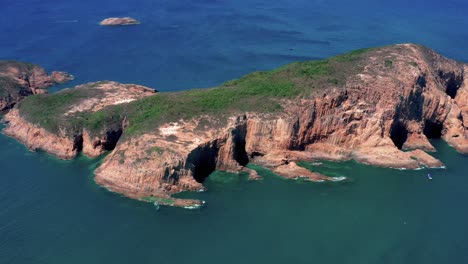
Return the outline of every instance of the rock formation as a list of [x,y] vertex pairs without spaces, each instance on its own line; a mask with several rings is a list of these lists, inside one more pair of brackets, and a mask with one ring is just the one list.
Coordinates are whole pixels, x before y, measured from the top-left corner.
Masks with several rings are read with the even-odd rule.
[[[41,148],[62,158],[72,158],[80,149],[86,155],[94,157],[107,150],[112,151],[95,172],[97,182],[110,189],[133,198],[155,201],[161,204],[181,206],[198,206],[200,201],[174,199],[169,195],[186,190],[203,190],[202,182],[213,170],[248,171],[255,177],[254,172],[244,167],[250,162],[258,164],[289,178],[304,177],[314,181],[335,180],[326,176],[313,173],[297,165],[297,161],[322,159],[333,160],[353,160],[377,166],[414,169],[422,167],[441,167],[442,163],[424,151],[435,151],[428,138],[441,138],[462,153],[468,153],[468,80],[465,76],[467,65],[446,58],[423,46],[412,44],[401,44],[392,46],[358,51],[321,61],[291,64],[271,72],[253,74],[212,89],[188,91],[179,93],[159,93],[148,97],[146,91],[126,103],[126,95],[112,95],[116,98],[104,103],[110,95],[85,96],[59,111],[62,115],[49,119],[42,119],[34,116],[33,101],[34,97],[29,97],[4,117],[8,124],[4,133],[15,137],[32,148]],[[76,93],[81,88],[74,88],[69,93]],[[114,105],[118,97],[120,104]]]
[[0,112],[10,109],[15,104],[28,95],[46,93],[45,87],[46,88],[58,83],[63,83],[73,79],[73,76],[67,73],[54,71],[49,76],[44,69],[38,65],[27,63],[12,61],[0,61]]
[[102,26],[114,26],[131,25],[135,25],[140,24],[140,22],[130,17],[110,17],[112,18],[107,18],[101,21],[100,24]]
[[[71,138],[63,125],[57,130],[47,129],[43,127],[47,119],[44,119],[43,124],[33,124],[21,116],[19,109],[14,108],[3,118],[8,125],[4,131],[5,134],[15,138],[24,143],[32,150],[41,149],[49,153],[62,159],[73,159],[81,150],[87,157],[97,157],[106,151],[113,149],[122,132],[124,122],[119,120],[116,127],[108,129],[99,137],[85,130],[79,133],[69,132],[73,134]],[[154,94],[155,90],[139,85],[116,83],[116,82],[104,81],[77,86],[73,90],[65,89],[58,93],[65,98],[73,98],[66,103],[59,113],[65,117],[70,116],[75,116],[85,112],[96,112],[108,106],[123,104]],[[39,102],[47,103],[46,99],[37,98]],[[71,97],[71,92],[75,92]],[[46,97],[50,95],[40,95]]]

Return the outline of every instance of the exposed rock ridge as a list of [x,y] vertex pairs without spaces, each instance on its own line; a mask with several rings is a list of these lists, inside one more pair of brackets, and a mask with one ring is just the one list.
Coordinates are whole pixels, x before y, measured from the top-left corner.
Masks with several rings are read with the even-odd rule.
[[[119,126],[106,128],[105,130],[98,134],[86,130],[82,130],[71,134],[64,129],[60,129],[58,133],[52,133],[37,125],[30,123],[22,117],[18,109],[14,107],[2,120],[8,124],[3,133],[17,139],[25,144],[29,149],[33,150],[42,149],[53,155],[63,159],[73,159],[80,152],[89,157],[97,157],[107,151],[113,150],[121,136],[127,123],[125,118],[121,121]],[[155,94],[156,90],[143,86],[132,84],[125,84],[109,81],[104,81],[77,86],[74,89],[82,90],[91,96],[80,100],[68,106],[67,110],[62,113],[65,116],[83,112],[90,113],[96,112],[108,106],[123,104],[131,101],[136,100]],[[66,89],[61,92],[68,92]]]
[[4,111],[11,108],[26,96],[34,94],[47,93],[45,89],[58,83],[63,83],[71,80],[75,77],[65,72],[53,71],[49,76],[43,68],[34,64],[12,61],[0,61],[0,112]]
[[[121,130],[112,130],[108,137],[116,139],[107,150],[114,149],[95,172],[97,182],[110,189],[134,198],[160,197],[167,198],[172,194],[186,190],[203,190],[201,183],[214,169],[240,171],[249,162],[258,163],[288,178],[303,177],[318,181],[334,179],[308,172],[297,166],[296,161],[319,159],[342,160],[354,159],[360,162],[385,167],[402,168],[439,167],[444,165],[422,150],[433,151],[429,138],[442,138],[462,153],[468,153],[468,81],[465,77],[467,65],[445,58],[429,49],[414,44],[402,44],[369,51],[365,66],[361,72],[348,77],[342,87],[331,86],[324,88],[322,96],[292,100],[279,100],[285,111],[278,113],[261,113],[249,112],[230,117],[226,125],[219,126],[211,116],[202,116],[161,125],[157,130],[119,140],[129,121],[122,120]],[[104,144],[89,144],[94,141],[84,131],[81,138],[69,138],[66,143],[72,151],[80,151],[79,145],[73,150],[77,142],[83,144],[82,150],[85,155],[96,156],[105,151]],[[13,111],[4,118],[10,122],[5,131],[12,131],[19,124],[29,129],[17,112]],[[28,145],[35,141],[30,137],[19,138]],[[47,151],[57,155],[51,146]],[[25,130],[15,129],[29,135]],[[56,139],[51,145],[58,144]]]
[[133,84],[124,84],[112,81],[99,81],[101,82],[90,83],[74,87],[74,89],[83,90],[92,88],[91,89],[99,93],[94,96],[86,98],[74,104],[70,105],[65,115],[71,115],[78,112],[96,112],[108,106],[128,103],[154,94],[156,90],[144,86]]
[[[96,172],[96,181],[123,194],[129,189],[139,192],[139,196],[169,194],[181,191],[199,189],[200,185],[192,179],[200,181],[215,169],[236,171],[248,162],[255,162],[288,176],[282,166],[296,167],[288,164],[297,160],[327,159],[336,160],[354,159],[360,162],[385,167],[401,168],[440,167],[444,164],[421,150],[435,150],[427,138],[441,137],[462,153],[467,153],[466,119],[468,83],[464,77],[466,66],[441,56],[420,46],[406,44],[392,47],[395,51],[402,49],[401,54],[383,49],[374,54],[384,53],[392,63],[391,67],[385,65],[381,58],[371,57],[365,70],[361,73],[348,79],[345,89],[329,89],[321,98],[303,99],[298,102],[283,102],[286,112],[273,117],[269,114],[249,113],[233,118],[224,130],[219,130],[210,137],[204,135],[206,131],[198,132],[193,129],[197,120],[177,123],[180,128],[173,133],[177,139],[169,147],[167,139],[154,135],[154,140],[145,140],[148,135],[118,145],[114,153],[125,150],[127,154],[120,164],[114,155],[107,157],[102,166]],[[163,150],[157,158],[149,157],[143,166],[134,165],[134,156],[142,157],[145,149],[158,146]],[[132,145],[133,141],[147,142],[146,146]],[[200,138],[213,138],[198,145]],[[320,175],[316,175],[311,179],[320,180]],[[193,152],[200,159],[193,159]],[[402,149],[417,149],[403,152]],[[144,172],[134,168],[145,168]],[[195,149],[188,153],[187,149]],[[186,151],[179,151],[181,147]]]
[[23,118],[19,113],[18,109],[14,108],[4,117],[3,121],[7,123],[7,126],[3,133],[24,143],[31,150],[43,150],[61,159],[71,159],[75,157],[78,151],[78,146],[74,143],[79,141],[79,136],[75,139],[70,138],[53,134],[40,127],[30,123]]

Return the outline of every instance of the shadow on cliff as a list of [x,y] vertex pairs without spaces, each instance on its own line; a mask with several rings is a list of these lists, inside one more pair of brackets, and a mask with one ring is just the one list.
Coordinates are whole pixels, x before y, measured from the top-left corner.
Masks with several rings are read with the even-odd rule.
[[245,166],[248,164],[249,160],[248,154],[246,150],[246,125],[244,121],[235,128],[231,130],[229,134],[226,138],[218,139],[214,140],[202,145],[191,151],[187,158],[185,169],[192,171],[194,179],[198,182],[201,183],[213,172],[217,169],[226,170],[234,170],[240,166]]

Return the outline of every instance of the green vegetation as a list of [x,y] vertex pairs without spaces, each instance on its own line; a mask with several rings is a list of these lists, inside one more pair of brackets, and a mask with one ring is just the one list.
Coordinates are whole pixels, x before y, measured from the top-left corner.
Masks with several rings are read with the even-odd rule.
[[124,164],[125,162],[125,153],[124,151],[120,151],[115,154],[119,156],[119,164]]
[[22,74],[30,74],[36,65],[29,63],[25,63],[13,61],[0,61],[0,102],[2,102],[3,107],[9,108],[15,103],[24,97],[32,94],[31,90],[25,85],[20,84],[15,78],[16,71]]
[[123,120],[127,120],[129,125],[125,131],[125,136],[137,135],[154,129],[160,124],[166,122],[177,121],[181,119],[188,120],[193,117],[204,115],[209,115],[222,120],[228,115],[250,112],[275,112],[282,111],[281,100],[286,99],[294,100],[300,98],[306,98],[320,94],[326,87],[342,87],[346,82],[347,77],[361,70],[363,57],[371,49],[363,49],[324,60],[299,62],[286,65],[275,70],[254,72],[236,80],[229,81],[217,87],[208,89],[197,89],[180,92],[169,92],[161,93],[125,104],[109,106],[97,112],[92,113],[82,112],[64,116],[72,104],[78,105],[82,99],[101,96],[91,85],[77,89],[68,89],[52,95],[38,95],[29,97],[20,104],[20,112],[28,121],[38,124],[46,129],[55,133],[64,130],[68,133],[77,133],[85,127],[90,133],[101,134],[108,128],[120,128]]
[[36,65],[31,63],[14,61],[8,60],[0,60],[0,72],[4,71],[9,68],[16,68],[22,71],[28,70],[29,71],[33,69]]
[[385,60],[384,63],[385,67],[390,68],[393,66],[393,62],[390,60]]
[[338,60],[340,62],[349,62],[356,61],[362,58],[361,55],[373,50],[375,48],[363,48],[365,49],[360,49],[353,51],[334,57],[334,59]]
[[14,96],[14,97],[18,96],[18,94],[20,91],[22,87],[16,82],[10,78],[8,77],[0,76],[0,97]]
[[110,115],[104,111],[99,111],[92,114],[86,112],[82,112],[66,114],[74,106],[79,106],[80,102],[89,98],[95,98],[103,95],[101,91],[95,88],[103,82],[83,85],[79,88],[69,89],[65,89],[54,94],[40,94],[27,97],[19,103],[19,108],[21,115],[29,121],[36,124],[53,133],[64,132],[68,134],[74,134],[78,133],[85,127],[92,131],[102,131],[106,128],[120,128],[122,117],[118,115]]
[[164,151],[165,150],[159,147],[153,147],[147,150],[146,151],[147,154],[150,155],[155,152],[159,154],[162,154]]
[[156,202],[157,204],[162,205],[173,206],[175,202],[175,199],[173,198],[167,198],[157,197],[150,196],[142,198],[143,201],[152,202],[152,203]]

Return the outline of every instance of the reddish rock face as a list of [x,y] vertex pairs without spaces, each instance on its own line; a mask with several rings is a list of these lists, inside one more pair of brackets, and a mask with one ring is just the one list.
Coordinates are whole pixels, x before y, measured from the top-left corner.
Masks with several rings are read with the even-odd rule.
[[[167,197],[171,194],[187,190],[195,191],[203,189],[201,182],[215,169],[231,171],[248,171],[254,179],[256,174],[243,168],[248,162],[257,163],[289,178],[305,177],[311,180],[335,180],[326,176],[311,173],[297,165],[296,161],[317,159],[340,160],[354,159],[359,162],[383,167],[415,169],[422,167],[441,167],[442,163],[425,152],[435,150],[428,139],[440,137],[462,153],[468,153],[468,79],[464,77],[468,69],[468,65],[445,58],[431,50],[418,45],[402,44],[367,51],[362,71],[348,76],[342,87],[330,85],[321,89],[321,95],[293,100],[277,99],[285,111],[278,113],[263,113],[249,112],[231,116],[228,120],[219,120],[210,115],[163,124],[157,129],[138,136],[126,136],[123,123],[123,139],[119,139],[100,167],[95,171],[96,181],[110,189],[133,198],[141,199],[145,197]],[[102,146],[92,144],[93,140],[84,132],[82,139],[83,153],[92,157],[102,153]],[[13,111],[5,117],[10,123],[5,130],[26,133],[32,129],[14,129],[17,124],[25,122]],[[49,152],[54,153],[53,148],[61,149],[52,139],[47,145]],[[34,142],[28,137],[17,137],[28,145]]]
[[[122,128],[107,131],[102,137],[92,136],[86,131],[82,131],[82,133],[70,136],[66,134],[63,130],[55,134],[37,125],[31,123],[24,119],[17,108],[13,108],[4,118],[3,121],[7,122],[7,126],[3,132],[8,135],[24,143],[32,150],[41,149],[53,155],[66,160],[75,158],[78,152],[82,151],[85,156],[92,157],[97,157],[105,152],[114,148],[122,133]],[[138,85],[130,84],[124,84],[108,81],[92,83],[77,86],[73,89],[88,90],[93,96],[69,105],[67,110],[63,114],[64,116],[71,115],[82,112],[95,112],[109,106],[122,104],[148,96],[153,95],[156,91],[150,88]]]
[[101,21],[100,24],[102,26],[112,26],[131,25],[135,25],[140,24],[140,22],[130,17],[111,17],[113,18],[108,18]]
[[19,113],[18,109],[12,108],[2,121],[7,122],[8,127],[4,131],[5,134],[18,140],[21,142],[25,143],[28,148],[33,151],[41,149],[61,159],[69,160],[75,157],[78,150],[75,138],[62,137],[62,136],[53,134],[40,127],[30,123],[23,119]]
[[[344,89],[330,87],[324,90],[323,96],[292,101],[282,101],[286,112],[273,115],[269,114],[251,113],[232,118],[224,128],[214,125],[203,130],[197,130],[199,119],[163,125],[160,130],[121,142],[96,171],[96,181],[113,190],[135,197],[154,196],[201,188],[200,182],[214,169],[238,171],[248,162],[257,163],[289,178],[304,177],[314,180],[334,180],[325,176],[311,173],[297,166],[295,161],[320,159],[337,160],[355,159],[359,162],[385,167],[414,169],[422,167],[442,167],[442,163],[422,150],[435,150],[427,138],[440,137],[463,153],[468,153],[467,112],[468,80],[463,77],[468,66],[443,57],[428,49],[417,45],[403,44],[371,51],[364,71],[349,77]],[[412,151],[401,151],[404,149],[417,149]],[[384,62],[392,60],[391,66]]]
[[54,72],[50,75],[40,66],[28,63],[9,61],[0,61],[0,112],[9,109],[26,96],[34,94],[48,93],[45,89],[55,84],[66,82],[75,78],[71,75],[64,72]]
[[70,81],[74,79],[74,76],[68,73],[64,72],[57,71],[53,71],[50,76],[55,83],[64,83]]

